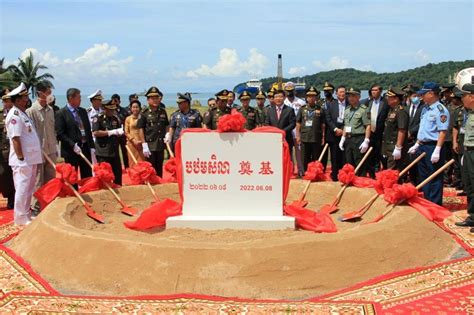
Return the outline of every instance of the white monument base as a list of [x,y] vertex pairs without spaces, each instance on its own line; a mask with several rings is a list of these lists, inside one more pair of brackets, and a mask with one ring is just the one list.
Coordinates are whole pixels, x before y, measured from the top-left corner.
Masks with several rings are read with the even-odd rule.
[[286,216],[187,216],[183,215],[179,216],[169,217],[166,222],[166,228],[188,228],[204,230],[230,229],[247,230],[270,230],[295,229],[295,218]]

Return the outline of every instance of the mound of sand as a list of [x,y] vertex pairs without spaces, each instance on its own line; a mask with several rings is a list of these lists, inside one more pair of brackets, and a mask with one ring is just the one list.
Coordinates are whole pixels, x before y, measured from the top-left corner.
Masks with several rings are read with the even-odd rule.
[[[187,293],[254,298],[300,299],[321,295],[387,273],[404,269],[434,264],[448,259],[458,246],[448,235],[408,206],[397,207],[389,216],[378,224],[364,225],[360,223],[340,222],[336,219],[343,213],[359,208],[373,193],[373,189],[360,189],[351,187],[345,192],[338,212],[333,215],[340,232],[329,234],[318,234],[302,230],[266,231],[241,231],[231,230],[203,231],[188,229],[159,229],[145,233],[126,229],[122,223],[130,218],[120,212],[120,208],[107,191],[94,192],[86,196],[95,210],[106,217],[106,224],[98,224],[86,216],[78,201],[73,198],[58,199],[17,237],[9,244],[14,251],[28,262],[35,271],[52,283],[55,288],[65,293],[108,295],[141,295]],[[309,208],[318,210],[323,204],[332,202],[340,187],[339,183],[312,183],[308,192]],[[143,209],[153,200],[147,188],[134,186],[119,189],[119,193],[129,205]],[[159,196],[178,200],[177,184],[154,186]],[[304,186],[304,181],[295,180],[291,183],[288,201],[295,200]],[[370,219],[385,209],[384,200],[378,200],[365,218]]]

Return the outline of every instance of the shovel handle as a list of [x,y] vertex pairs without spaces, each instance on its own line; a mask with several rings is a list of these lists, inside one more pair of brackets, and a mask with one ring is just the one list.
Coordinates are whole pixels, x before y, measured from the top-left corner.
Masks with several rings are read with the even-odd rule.
[[415,187],[419,190],[421,188],[437,176],[450,166],[450,165],[454,163],[455,161],[456,160],[452,159],[449,161],[437,170],[422,182],[418,185]]
[[405,174],[417,163],[426,155],[426,152],[423,152],[413,161],[399,173],[399,177],[401,177]]
[[322,151],[318,159],[319,162],[321,162],[328,148],[328,144],[327,142],[324,146]]
[[[145,182],[150,190],[154,198],[158,201],[159,199],[154,190],[149,182],[150,181],[145,181]],[[126,145],[127,152],[128,152],[135,164],[138,164],[138,162],[130,148]]]
[[373,148],[371,147],[370,147],[367,152],[366,152],[364,156],[357,166],[354,173],[357,174],[357,173],[367,159],[371,152],[372,152]]
[[168,142],[166,142],[166,146],[169,153],[172,158],[176,157],[175,156],[173,151],[172,151],[170,146]]
[[298,201],[303,201],[308,190],[311,183],[311,182],[309,179],[306,183],[306,184],[302,192],[299,196]]

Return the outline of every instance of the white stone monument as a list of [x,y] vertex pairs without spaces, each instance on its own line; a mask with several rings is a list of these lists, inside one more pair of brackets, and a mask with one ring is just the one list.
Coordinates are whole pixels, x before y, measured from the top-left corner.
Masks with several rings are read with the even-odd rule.
[[270,230],[291,228],[295,227],[294,217],[283,216],[283,154],[282,135],[277,133],[219,133],[213,132],[195,133],[189,132],[181,135],[181,149],[183,209],[183,215],[167,218],[167,228],[225,229],[235,229]]

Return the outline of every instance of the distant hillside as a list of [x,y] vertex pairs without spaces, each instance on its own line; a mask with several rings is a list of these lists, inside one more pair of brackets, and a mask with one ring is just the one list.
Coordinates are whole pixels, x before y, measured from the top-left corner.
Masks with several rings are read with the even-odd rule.
[[[351,68],[334,70],[321,72],[315,74],[300,77],[284,78],[283,82],[290,81],[297,82],[298,80],[306,82],[306,86],[313,85],[320,90],[326,81],[332,83],[334,86],[343,85],[360,89],[365,90],[369,89],[371,85],[377,83],[386,88],[390,85],[400,87],[410,83],[415,83],[420,85],[425,81],[434,81],[441,84],[448,83],[448,76],[452,81],[454,73],[462,69],[470,67],[474,67],[474,60],[468,60],[464,61],[452,61],[435,64],[430,63],[424,66],[404,71],[391,73],[378,73],[370,71],[362,71]],[[271,84],[276,81],[276,77],[262,79],[264,91],[268,90]]]

